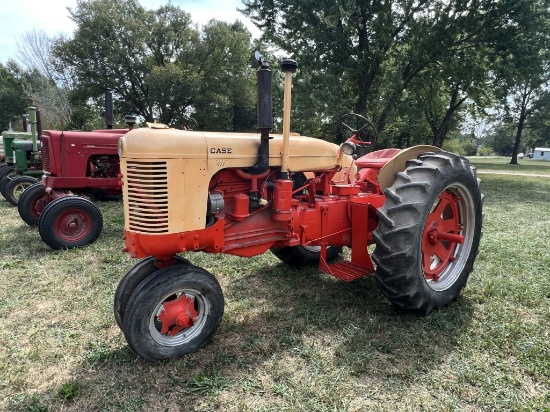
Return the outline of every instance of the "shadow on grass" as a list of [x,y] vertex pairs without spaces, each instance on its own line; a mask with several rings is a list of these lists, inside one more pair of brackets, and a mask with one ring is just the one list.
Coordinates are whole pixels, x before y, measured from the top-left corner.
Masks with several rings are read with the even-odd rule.
[[396,379],[406,385],[421,379],[426,372],[439,366],[459,342],[462,331],[471,317],[472,309],[467,299],[461,298],[450,307],[426,317],[403,313],[394,309],[379,292],[374,278],[370,277],[347,283],[319,273],[317,269],[296,270],[281,264],[271,264],[261,269],[255,268],[225,280],[226,309],[222,325],[209,345],[195,353],[155,364],[145,361],[133,353],[123,341],[118,348],[108,343],[95,343],[86,349],[85,357],[73,373],[73,380],[78,383],[78,391],[72,400],[52,399],[50,394],[59,392],[59,388],[49,388],[38,398],[49,399],[48,405],[55,409],[62,403],[69,411],[73,402],[75,410],[94,399],[88,407],[94,410],[153,410],[149,402],[168,402],[184,396],[186,401],[203,399],[207,403],[216,404],[216,396],[224,389],[239,395],[248,385],[265,392],[265,387],[259,388],[260,376],[268,376],[270,381],[278,379],[279,374],[298,378],[300,371],[289,366],[296,363],[312,370],[315,379],[321,382],[328,376],[344,373],[356,381],[376,384]]

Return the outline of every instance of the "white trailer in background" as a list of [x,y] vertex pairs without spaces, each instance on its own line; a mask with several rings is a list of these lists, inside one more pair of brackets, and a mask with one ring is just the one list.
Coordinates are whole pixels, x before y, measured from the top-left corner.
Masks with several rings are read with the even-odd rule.
[[550,160],[550,148],[535,148],[533,152],[526,156],[529,158],[536,160]]

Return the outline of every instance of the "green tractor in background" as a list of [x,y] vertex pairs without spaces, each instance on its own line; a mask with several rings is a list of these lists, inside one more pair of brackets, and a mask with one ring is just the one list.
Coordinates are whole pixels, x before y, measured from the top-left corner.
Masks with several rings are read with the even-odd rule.
[[28,127],[28,115],[26,114],[22,116],[23,126],[23,131],[13,131],[11,127],[11,121],[10,123],[9,130],[2,132],[2,137],[0,149],[0,180],[10,172],[13,167],[13,154],[11,148],[11,143],[16,139],[31,139],[31,133],[27,131]]
[[[43,173],[41,165],[40,143],[37,138],[41,133],[40,116],[39,111],[34,107],[28,107],[28,121],[31,131],[29,132],[3,132],[3,139],[6,161],[4,166],[0,168],[0,194],[11,204],[16,206],[20,195],[29,186],[37,182]],[[26,124],[24,117],[24,129]]]
[[32,140],[32,134],[28,130],[28,115],[26,114],[22,116],[23,126],[23,131],[13,131],[11,128],[11,123],[8,131],[2,132],[2,159],[0,163],[0,183],[6,175],[15,174],[12,146],[12,142],[17,139],[26,140]]

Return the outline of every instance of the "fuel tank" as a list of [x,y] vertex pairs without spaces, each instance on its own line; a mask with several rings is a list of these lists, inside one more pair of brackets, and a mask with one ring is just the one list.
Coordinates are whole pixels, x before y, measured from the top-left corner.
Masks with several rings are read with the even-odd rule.
[[[174,129],[139,128],[128,132],[124,139],[124,152],[123,157],[138,159],[150,158],[157,159],[205,159],[209,175],[223,168],[234,167],[244,168],[253,166],[258,160],[258,152],[260,144],[259,134],[186,131]],[[337,165],[339,147],[335,144],[310,137],[295,135],[290,138],[289,159],[289,168],[291,172],[317,171],[333,169]],[[282,135],[271,135],[269,166],[281,166]]]

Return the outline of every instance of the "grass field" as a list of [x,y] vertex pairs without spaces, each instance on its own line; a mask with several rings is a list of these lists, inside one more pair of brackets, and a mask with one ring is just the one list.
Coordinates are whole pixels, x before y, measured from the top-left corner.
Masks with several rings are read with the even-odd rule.
[[147,363],[130,351],[112,316],[113,293],[122,274],[136,262],[122,252],[121,230],[123,223],[120,203],[98,203],[106,218],[103,234],[94,245],[79,250],[53,251],[43,244],[36,230],[25,225],[4,199],[0,200],[0,411],[343,411],[550,411],[550,163],[521,160],[519,167],[505,164],[510,160],[477,158],[471,160],[480,169],[485,200],[485,221],[480,253],[466,289],[451,307],[424,317],[397,312],[378,291],[375,279],[369,277],[348,284],[320,273],[316,268],[298,271],[284,266],[270,253],[250,259],[216,255],[195,254],[185,257],[217,275],[227,300],[223,322],[210,345],[195,354],[157,364]]

